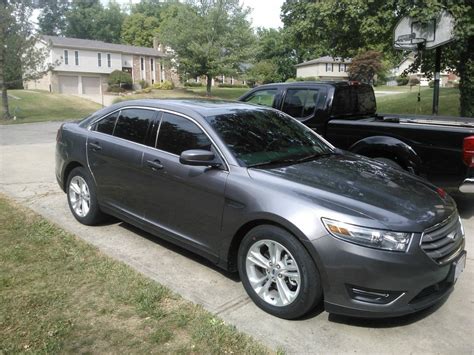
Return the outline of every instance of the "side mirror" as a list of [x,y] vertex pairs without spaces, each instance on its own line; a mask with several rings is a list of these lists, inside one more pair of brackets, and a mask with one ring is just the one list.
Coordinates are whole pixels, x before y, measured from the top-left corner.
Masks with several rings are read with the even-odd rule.
[[180,163],[185,165],[200,166],[207,166],[218,167],[222,164],[215,161],[215,155],[213,152],[205,150],[186,150],[181,153],[180,158]]

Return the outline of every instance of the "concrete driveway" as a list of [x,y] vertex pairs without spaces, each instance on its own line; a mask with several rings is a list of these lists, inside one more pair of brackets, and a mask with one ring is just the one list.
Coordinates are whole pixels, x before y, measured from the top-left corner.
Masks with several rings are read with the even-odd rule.
[[117,222],[98,227],[86,227],[76,222],[69,211],[65,195],[56,184],[54,174],[55,135],[60,123],[39,123],[7,126],[0,126],[0,192],[24,204],[60,226],[99,248],[103,252],[128,264],[149,277],[167,286],[189,300],[200,304],[240,330],[251,335],[273,349],[283,348],[289,353],[433,353],[474,353],[474,261],[472,257],[474,253],[474,198],[457,198],[467,234],[468,259],[466,268],[449,299],[443,304],[418,314],[391,320],[360,320],[332,315],[320,310],[303,320],[287,321],[270,316],[257,308],[246,295],[236,275],[224,273],[204,260],[124,223]]

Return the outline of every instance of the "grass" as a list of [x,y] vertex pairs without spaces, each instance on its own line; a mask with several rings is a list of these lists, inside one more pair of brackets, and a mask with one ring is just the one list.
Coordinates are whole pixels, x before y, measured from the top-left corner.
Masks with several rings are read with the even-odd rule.
[[[122,96],[121,96],[114,100],[114,103],[128,100],[141,99],[154,98],[158,99],[179,98],[199,98],[206,97],[206,87],[199,88],[180,88],[172,90],[153,90],[149,93],[144,93]],[[212,88],[211,94],[211,98],[218,99],[235,100],[249,90],[249,88]]]
[[267,349],[198,306],[184,300],[164,287],[142,276],[129,267],[102,254],[98,250],[64,231],[32,212],[0,196],[0,245],[0,354],[25,352],[40,353],[208,353],[216,354],[231,353],[269,353]]
[[[431,115],[432,107],[433,89],[427,88],[421,88],[421,101],[417,102],[417,97],[418,89],[414,87],[411,92],[383,96],[377,98],[377,111],[381,113],[415,114]],[[459,116],[459,90],[455,88],[440,88],[439,109],[439,115],[454,116]]]
[[31,122],[66,120],[82,118],[99,109],[101,106],[94,102],[73,95],[55,94],[46,91],[32,90],[8,90],[9,97],[9,103],[10,113],[16,117],[16,120],[7,120],[9,121],[0,120],[0,124],[30,123]]

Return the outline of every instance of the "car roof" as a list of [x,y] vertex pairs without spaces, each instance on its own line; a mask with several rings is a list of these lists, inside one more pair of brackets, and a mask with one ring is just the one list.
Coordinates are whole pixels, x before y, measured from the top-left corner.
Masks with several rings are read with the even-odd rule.
[[236,101],[198,98],[196,99],[144,99],[123,101],[107,107],[94,113],[83,121],[84,125],[97,118],[104,116],[118,109],[126,107],[147,107],[172,111],[190,116],[195,118],[199,117],[206,117],[224,114],[235,113],[236,110],[254,110],[271,109],[265,107]]
[[345,86],[369,85],[364,83],[347,81],[342,80],[338,81],[327,80],[325,81],[296,81],[292,82],[274,83],[266,84],[255,87],[253,90],[259,89],[267,87],[286,87],[290,86],[292,87],[297,86],[320,85],[324,85],[336,87]]

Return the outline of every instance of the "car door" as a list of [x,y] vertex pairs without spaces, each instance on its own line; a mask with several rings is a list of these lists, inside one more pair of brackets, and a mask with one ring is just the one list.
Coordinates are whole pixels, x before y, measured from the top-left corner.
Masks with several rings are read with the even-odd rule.
[[100,120],[92,125],[87,143],[88,160],[89,166],[95,180],[100,204],[118,210],[123,213],[138,217],[143,215],[142,205],[143,185],[141,172],[143,151],[146,136],[158,111],[139,108],[124,108]]
[[183,151],[191,149],[200,149],[211,150],[218,154],[210,139],[201,128],[189,118],[176,114],[164,112],[159,123],[156,144],[156,148],[146,148],[143,159],[143,168],[145,179],[144,187],[147,191],[147,199],[144,205],[145,211],[145,220],[153,225],[164,229],[176,237],[194,247],[211,253],[218,249],[222,215],[224,204],[225,186],[228,174],[223,160],[222,168],[215,168],[184,165],[179,162],[179,156]]

